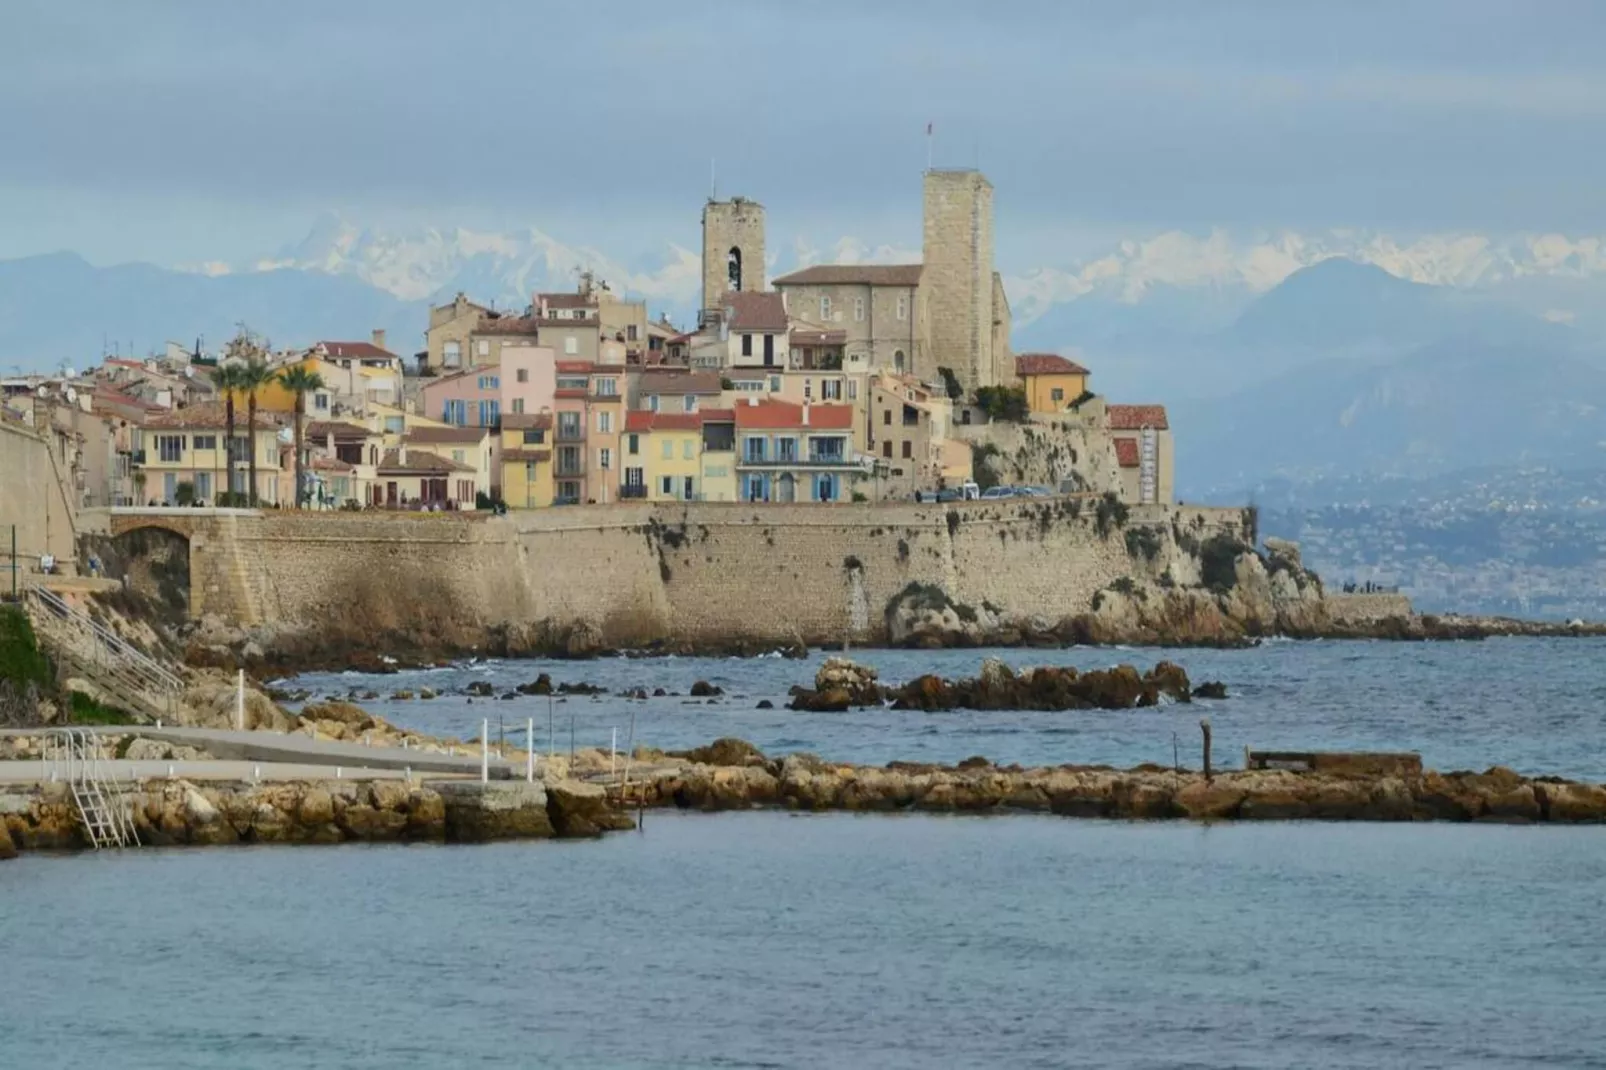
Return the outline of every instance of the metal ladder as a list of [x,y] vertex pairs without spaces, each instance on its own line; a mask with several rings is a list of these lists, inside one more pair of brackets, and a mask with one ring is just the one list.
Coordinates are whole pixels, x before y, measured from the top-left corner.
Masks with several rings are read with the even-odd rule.
[[51,731],[46,740],[45,759],[48,779],[52,782],[64,781],[68,784],[88,840],[92,848],[140,846],[140,842],[127,798],[119,785],[107,775],[103,762],[102,746],[95,735],[83,729],[70,728]]

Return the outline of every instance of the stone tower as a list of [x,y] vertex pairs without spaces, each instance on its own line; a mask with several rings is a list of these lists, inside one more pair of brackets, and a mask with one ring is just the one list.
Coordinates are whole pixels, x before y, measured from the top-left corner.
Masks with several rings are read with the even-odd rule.
[[756,201],[735,197],[728,201],[708,200],[703,213],[703,309],[717,308],[728,290],[761,291],[765,288],[765,219],[763,206]]
[[934,169],[924,174],[923,266],[920,287],[928,321],[929,343],[929,368],[950,368],[968,392],[979,386],[995,385],[999,380],[994,358],[993,186],[979,171],[970,169]]

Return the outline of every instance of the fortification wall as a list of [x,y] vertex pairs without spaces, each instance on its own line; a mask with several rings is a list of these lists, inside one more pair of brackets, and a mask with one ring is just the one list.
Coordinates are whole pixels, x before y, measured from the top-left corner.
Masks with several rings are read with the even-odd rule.
[[1395,618],[1409,618],[1412,614],[1411,602],[1406,595],[1395,593],[1354,593],[1330,592],[1325,596],[1330,617],[1336,623],[1347,625],[1368,625]]
[[9,591],[10,581],[11,527],[15,525],[19,568],[24,572],[36,570],[39,556],[48,552],[65,564],[75,559],[74,519],[63,479],[59,478],[48,442],[31,429],[0,418],[0,575]]
[[1123,525],[1100,525],[1091,499],[1043,499],[939,505],[765,505],[733,503],[569,507],[497,517],[200,511],[179,515],[114,517],[114,531],[155,524],[191,538],[191,612],[246,626],[278,622],[347,644],[405,633],[423,644],[478,647],[494,629],[512,627],[586,628],[602,645],[625,646],[663,640],[706,643],[820,641],[880,642],[885,636],[887,607],[911,582],[939,587],[957,604],[1055,620],[1086,611],[1095,592],[1135,568],[1123,531],[1135,524],[1169,525],[1173,518],[1195,530],[1242,530],[1243,510],[1134,508]]

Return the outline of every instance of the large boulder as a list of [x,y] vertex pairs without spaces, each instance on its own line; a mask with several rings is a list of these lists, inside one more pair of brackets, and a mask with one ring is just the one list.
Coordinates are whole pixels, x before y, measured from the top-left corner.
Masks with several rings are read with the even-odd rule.
[[883,699],[882,691],[877,681],[877,673],[874,668],[857,663],[842,657],[830,657],[825,660],[817,671],[815,679],[815,690],[821,693],[839,691],[846,691],[851,705],[864,706],[880,705]]
[[598,836],[608,830],[627,830],[635,827],[634,821],[611,804],[604,788],[599,785],[566,779],[546,783],[547,811],[551,827],[559,838],[578,838]]
[[697,763],[719,766],[763,765],[766,761],[765,755],[750,742],[734,737],[719,738],[706,746],[679,753],[675,755]]
[[[198,672],[196,678],[182,695],[176,711],[181,724],[198,727],[231,729],[237,727],[238,680],[230,674],[210,670]],[[287,732],[294,727],[294,719],[248,681],[245,687],[245,708],[244,727],[249,730]]]

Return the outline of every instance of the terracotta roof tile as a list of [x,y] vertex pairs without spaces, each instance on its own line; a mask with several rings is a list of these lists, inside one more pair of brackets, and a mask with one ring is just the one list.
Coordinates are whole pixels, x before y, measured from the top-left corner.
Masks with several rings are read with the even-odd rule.
[[722,392],[721,375],[717,372],[692,372],[688,370],[663,369],[643,372],[638,380],[640,393],[644,395],[717,395]]
[[538,334],[540,322],[536,317],[505,317],[491,318],[487,317],[482,319],[472,333],[479,335],[514,336],[534,336]]
[[820,346],[843,345],[846,341],[846,330],[822,330],[811,328],[794,328],[791,333],[791,341],[793,345]]
[[625,428],[627,432],[677,431],[694,431],[700,429],[704,421],[704,414],[695,412],[691,413],[658,413],[642,410],[632,410],[626,414]]
[[467,472],[475,472],[474,468],[423,450],[409,448],[406,452],[406,461],[402,461],[397,450],[386,451],[378,467],[378,474],[437,474]]
[[1164,405],[1118,405],[1112,404],[1107,406],[1109,426],[1113,430],[1140,430],[1145,427],[1152,427],[1158,429],[1169,429],[1167,413]]
[[355,470],[354,466],[349,463],[338,459],[320,455],[314,455],[308,462],[308,466],[315,471],[351,472]]
[[1114,443],[1117,460],[1120,467],[1131,468],[1139,466],[1139,448],[1138,443],[1135,439],[1125,438],[1116,438]]
[[322,341],[318,343],[331,357],[357,359],[380,359],[391,360],[398,359],[396,355],[369,342]]
[[332,432],[337,439],[364,439],[379,434],[362,426],[336,421],[313,421],[306,424],[304,434],[307,439],[326,439]]
[[501,425],[504,430],[549,429],[553,423],[553,416],[550,412],[532,413],[506,413],[501,415]]
[[730,292],[722,299],[724,307],[730,310],[729,327],[734,331],[780,332],[787,330],[788,320],[783,296],[776,292]]
[[922,265],[827,264],[812,266],[773,280],[774,286],[859,284],[864,285],[909,287],[918,286],[922,272]]
[[[227,424],[226,405],[221,402],[208,402],[177,409],[153,411],[138,422],[144,429],[225,429]],[[277,430],[290,424],[289,414],[280,414],[258,409],[255,430]],[[235,426],[238,431],[247,428],[248,414],[246,405],[236,405]]]
[[[738,404],[734,410],[736,427],[741,428],[766,429],[791,429],[803,427],[802,405],[776,400],[759,400],[752,404]],[[810,405],[808,428],[820,430],[848,430],[853,426],[854,410],[853,406],[833,404]]]
[[478,427],[415,427],[405,432],[403,441],[408,445],[419,444],[473,444],[481,442],[490,432],[490,428]]
[[1085,367],[1058,354],[1046,353],[1029,353],[1018,355],[1015,359],[1016,374],[1023,377],[1037,375],[1072,374],[1085,375],[1090,374]]

